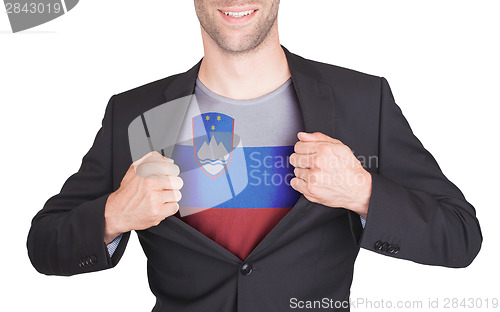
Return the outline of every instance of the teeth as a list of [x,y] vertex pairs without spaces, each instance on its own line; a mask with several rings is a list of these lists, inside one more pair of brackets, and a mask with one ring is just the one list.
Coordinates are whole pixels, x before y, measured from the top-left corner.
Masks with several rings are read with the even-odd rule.
[[247,10],[249,11],[237,12],[223,12],[225,15],[230,16],[236,18],[240,18],[251,14],[256,11],[254,10]]

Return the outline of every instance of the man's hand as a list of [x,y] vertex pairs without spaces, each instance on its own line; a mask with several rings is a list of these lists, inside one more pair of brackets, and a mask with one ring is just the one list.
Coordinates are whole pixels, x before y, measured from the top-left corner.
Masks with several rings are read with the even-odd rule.
[[133,230],[143,230],[158,225],[161,221],[177,212],[179,208],[178,202],[181,198],[180,188],[182,187],[183,181],[178,175],[180,171],[178,166],[174,164],[173,160],[166,158],[155,151],[153,151],[144,156],[131,165],[121,182],[119,189],[112,193],[108,198],[105,209],[105,225],[104,240],[107,245],[120,234]]
[[340,141],[318,132],[312,133],[299,132],[298,137],[300,141],[295,144],[294,152],[290,157],[290,163],[295,167],[294,172],[296,177],[291,180],[291,186],[302,194],[310,201],[332,207],[342,207],[354,211],[366,219],[371,192],[371,174],[365,170],[350,149]]

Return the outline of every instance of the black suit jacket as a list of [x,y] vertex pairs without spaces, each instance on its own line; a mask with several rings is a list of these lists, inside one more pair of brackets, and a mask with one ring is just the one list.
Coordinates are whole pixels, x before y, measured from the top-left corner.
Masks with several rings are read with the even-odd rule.
[[[470,264],[480,249],[482,238],[474,208],[466,201],[460,190],[444,176],[435,160],[414,135],[395,102],[386,79],[334,66],[307,60],[291,53],[284,48],[303,115],[306,132],[318,131],[340,140],[350,147],[358,158],[368,160],[366,168],[372,175],[373,186],[366,226],[363,230],[358,215],[343,208],[333,208],[310,202],[302,195],[294,207],[243,261],[175,216],[167,218],[157,226],[137,233],[148,260],[148,275],[152,292],[158,299],[153,311],[289,311],[291,298],[302,300],[348,300],[354,263],[360,247],[393,257],[425,264],[452,267],[464,267]],[[200,63],[187,72],[160,80],[114,96],[110,99],[100,129],[90,150],[84,157],[80,169],[66,181],[60,193],[50,198],[33,220],[27,243],[30,260],[39,272],[51,275],[71,275],[112,268],[118,263],[124,252],[130,233],[125,233],[114,255],[110,258],[103,240],[105,202],[109,194],[117,189],[132,161],[127,128],[138,116],[159,105],[192,94]],[[165,131],[172,130],[166,122]]]

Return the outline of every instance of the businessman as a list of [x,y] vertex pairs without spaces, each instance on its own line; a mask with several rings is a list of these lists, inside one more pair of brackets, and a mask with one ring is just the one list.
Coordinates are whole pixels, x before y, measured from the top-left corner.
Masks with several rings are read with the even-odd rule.
[[132,230],[136,231],[148,261],[148,276],[151,289],[157,299],[154,311],[294,311],[296,301],[329,303],[316,309],[347,311],[354,263],[360,247],[388,256],[424,264],[457,267],[467,267],[479,252],[483,240],[473,206],[467,202],[459,189],[444,176],[435,160],[414,135],[394,100],[388,82],[383,78],[305,59],[290,52],[280,44],[277,21],[279,0],[228,1],[194,0],[195,8],[200,23],[205,57],[188,71],[112,96],[107,106],[101,127],[79,170],[66,181],[60,193],[50,198],[33,220],[27,243],[30,260],[39,272],[51,275],[71,275],[112,268],[120,261]]

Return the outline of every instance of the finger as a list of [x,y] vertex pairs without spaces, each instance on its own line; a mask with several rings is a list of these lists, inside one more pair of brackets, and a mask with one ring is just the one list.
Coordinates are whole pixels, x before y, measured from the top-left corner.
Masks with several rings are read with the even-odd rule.
[[337,148],[341,146],[346,146],[339,141],[334,143],[333,142],[319,141],[299,141],[295,143],[294,147],[294,151],[299,154],[314,154],[321,153],[326,148]]
[[150,153],[149,157],[147,157],[140,163],[142,164],[155,162],[170,163],[174,163],[174,160],[166,157],[155,151],[154,151]]
[[309,179],[309,175],[310,169],[306,169],[297,167],[294,170],[294,172],[295,176],[305,181],[308,181]]
[[132,163],[128,169],[124,178],[125,181],[133,178],[134,174],[133,174],[134,172],[137,176],[137,169],[140,165],[142,163],[155,152],[153,151],[144,155],[144,156],[137,160]]
[[172,163],[168,163],[164,166],[166,173],[166,175],[169,176],[178,176],[180,172],[180,169],[176,164]]
[[159,162],[148,162],[141,164],[138,169],[146,175],[163,177],[164,176],[178,176],[180,172],[180,168],[175,164],[171,163]]
[[174,161],[174,160],[170,158],[168,158],[164,156],[163,155],[164,161],[166,161],[168,163],[172,163],[173,165]]
[[180,190],[183,186],[183,179],[177,176],[168,176],[164,179],[162,179],[162,182],[160,190]]
[[294,152],[300,154],[313,154],[317,152],[319,144],[323,144],[323,142],[313,142],[299,141],[295,143],[294,148]]
[[318,202],[318,200],[316,197],[312,196],[308,190],[308,183],[305,181],[301,179],[296,177],[296,178],[291,179],[290,184],[295,190],[303,194],[305,198],[312,202]]
[[176,202],[167,202],[163,204],[163,206],[165,209],[166,217],[168,217],[174,215],[179,209],[179,204]]
[[308,190],[308,183],[302,179],[296,177],[291,179],[290,184],[295,190],[309,197],[311,197],[311,196]]
[[289,160],[291,165],[297,168],[313,168],[314,166],[314,162],[315,156],[316,155],[312,154],[307,155],[294,153],[290,155]]
[[318,172],[311,169],[297,168],[295,168],[294,171],[295,176],[303,180],[309,184],[309,186],[314,185],[321,184],[323,177],[322,179],[323,176],[318,174]]
[[180,168],[176,165],[172,163],[158,162],[144,162],[137,167],[136,172],[137,175],[143,178],[161,178],[167,176],[177,176],[180,172]]
[[158,154],[161,158],[161,154],[160,154],[156,151],[152,151],[144,155],[139,159],[133,162],[134,166],[138,166],[142,163],[144,162],[151,157],[156,158],[154,157],[159,157],[157,156]]
[[162,192],[165,191],[180,190],[183,186],[183,179],[177,176],[161,176],[163,177],[147,179],[152,181],[146,181],[148,182],[146,187],[153,190]]
[[151,151],[145,155],[141,158],[137,160],[133,163],[136,167],[142,164],[146,163],[155,162],[174,163],[174,160],[161,155],[161,154],[156,151]]
[[335,139],[320,132],[309,133],[303,132],[299,132],[298,135],[299,140],[303,141],[312,142],[312,141],[321,142],[342,143],[339,139]]
[[165,191],[161,192],[160,197],[161,202],[163,203],[174,202],[179,202],[182,197],[182,195],[180,191],[178,190],[167,190],[169,191]]

